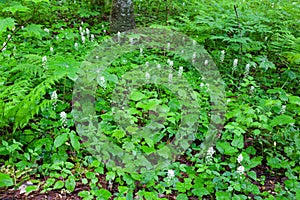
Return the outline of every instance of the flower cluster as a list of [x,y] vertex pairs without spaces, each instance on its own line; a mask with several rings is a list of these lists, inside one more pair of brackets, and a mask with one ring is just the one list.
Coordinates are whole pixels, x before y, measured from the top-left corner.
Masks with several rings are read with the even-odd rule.
[[243,158],[242,154],[240,154],[237,159],[237,162],[241,165],[237,168],[237,172],[240,176],[244,174],[245,169],[243,165],[242,164]]
[[51,99],[53,102],[52,104],[53,106],[54,111],[56,108],[57,98],[58,100],[57,92],[55,91],[53,91],[51,95]]
[[221,63],[224,62],[225,56],[225,50],[222,50],[221,53],[220,57],[220,61]]
[[213,147],[209,147],[208,151],[207,151],[205,159],[206,159],[206,163],[209,164],[211,164],[213,160],[213,155],[215,152],[214,148]]
[[238,59],[234,59],[233,64],[233,68],[232,66],[233,71],[235,71],[237,67],[238,63]]
[[60,118],[62,119],[60,119],[64,127],[67,126],[67,115],[64,111],[60,113]]

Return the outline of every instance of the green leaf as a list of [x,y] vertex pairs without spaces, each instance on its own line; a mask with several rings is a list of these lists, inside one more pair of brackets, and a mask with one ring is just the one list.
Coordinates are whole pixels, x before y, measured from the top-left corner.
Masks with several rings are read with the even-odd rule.
[[54,144],[54,148],[58,148],[59,147],[63,144],[68,140],[68,134],[64,134],[57,136],[55,139]]
[[3,18],[5,19],[0,19],[0,35],[3,31],[4,32],[8,29],[6,28],[11,29],[15,26],[15,20],[12,18]]
[[5,8],[1,10],[4,12],[11,12],[13,15],[17,12],[26,12],[30,10],[28,7],[24,6],[19,3],[17,3],[17,4],[5,7]]
[[132,94],[131,92],[130,99],[134,101],[138,101],[145,98],[146,96],[142,93],[138,91],[134,91]]
[[192,193],[197,196],[200,197],[205,196],[203,195],[208,195],[209,193],[209,191],[204,187],[197,187],[197,188],[192,190]]
[[42,34],[44,34],[44,31],[41,29],[42,25],[32,24],[31,24],[27,26],[22,30],[27,31],[23,34],[28,37],[33,37],[39,39],[43,38],[42,37]]
[[216,194],[216,199],[219,200],[226,200],[231,199],[231,193],[229,192],[217,191]]
[[230,145],[230,143],[226,142],[222,142],[218,141],[216,147],[218,150],[219,151],[223,154],[223,153],[227,155],[232,155],[238,152],[238,150]]
[[178,200],[188,200],[188,196],[185,194],[180,194],[175,198]]
[[107,200],[113,195],[107,190],[105,189],[99,189],[101,190],[96,190],[95,192],[95,196],[100,197],[98,198],[96,199]]
[[25,188],[27,194],[28,193],[35,191],[39,188],[38,186],[30,185]]
[[56,182],[53,189],[60,189],[64,187],[64,182],[61,180],[60,180]]
[[278,116],[272,119],[270,123],[271,127],[285,125],[292,123],[295,123],[295,121],[291,116],[285,115],[281,115],[279,116]]
[[74,131],[71,131],[69,134],[71,144],[75,151],[79,151],[80,147],[79,136],[78,138]]
[[13,180],[8,174],[0,173],[0,188],[3,187],[9,187],[13,185]]
[[75,188],[76,184],[74,176],[69,176],[65,183],[66,190],[67,189],[69,192],[73,192]]
[[238,137],[238,135],[234,135],[234,138],[231,144],[232,144],[232,146],[242,149],[244,146],[244,136],[243,135],[239,135]]

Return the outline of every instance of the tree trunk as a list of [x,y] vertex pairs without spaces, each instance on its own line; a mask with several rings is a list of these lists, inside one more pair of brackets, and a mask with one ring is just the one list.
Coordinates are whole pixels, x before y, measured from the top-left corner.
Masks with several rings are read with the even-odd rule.
[[110,22],[111,20],[110,28],[110,32],[113,33],[121,32],[129,30],[135,28],[135,21],[134,16],[133,1],[131,0],[112,0],[112,6],[111,17]]

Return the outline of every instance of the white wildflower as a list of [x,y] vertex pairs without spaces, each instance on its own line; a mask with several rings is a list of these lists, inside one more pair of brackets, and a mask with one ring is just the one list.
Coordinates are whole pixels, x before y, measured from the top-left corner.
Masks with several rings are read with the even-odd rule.
[[157,68],[160,69],[161,69],[161,65],[159,64],[157,64]]
[[24,26],[21,26],[22,31],[24,28]]
[[168,77],[168,81],[171,82],[172,82],[173,76],[174,75],[170,73]]
[[221,63],[224,62],[225,56],[225,50],[222,50],[221,53],[220,57],[220,61]]
[[168,170],[168,171],[167,175],[169,179],[173,179],[175,176],[174,170]]
[[59,40],[59,36],[56,36],[56,40]]
[[103,30],[105,26],[103,25],[105,24],[102,24],[102,28]]
[[205,66],[209,65],[208,64],[208,60],[205,60],[204,63]]
[[237,169],[237,173],[241,174],[240,175],[244,174],[245,169],[244,166],[239,166]]
[[277,144],[275,140],[274,142],[274,146],[275,148]]
[[206,159],[206,163],[209,164],[211,164],[213,160],[213,155],[215,152],[214,148],[213,147],[209,147],[208,151],[207,151],[205,159]]
[[197,57],[196,52],[194,52],[192,56],[192,63],[195,63],[196,59],[196,55]]
[[106,30],[104,28],[103,33],[106,34]]
[[280,114],[284,114],[286,111],[286,105],[282,105],[281,107]]
[[42,67],[46,68],[47,58],[47,56],[43,56],[45,57],[42,57]]
[[170,43],[168,43],[167,46],[167,50],[170,50]]
[[68,125],[66,124],[67,120],[67,115],[64,111],[60,113],[60,118],[62,119],[60,119],[63,125],[64,126]]
[[238,59],[234,59],[233,64],[233,70],[235,71],[238,64]]
[[246,64],[244,75],[246,78],[249,74],[250,68],[250,64]]
[[53,47],[50,47],[50,52],[53,53],[54,51]]
[[147,71],[145,74],[146,81],[147,80],[151,79],[150,78],[150,75]]
[[13,32],[15,30],[15,26],[13,26],[12,29]]
[[86,29],[86,35],[89,36],[90,35],[90,31],[87,27]]
[[143,48],[140,48],[140,55],[144,54],[143,53]]
[[243,158],[242,154],[240,154],[237,159],[237,160],[240,165],[243,160]]
[[56,101],[58,97],[57,94],[56,90],[55,92],[54,90],[51,95],[51,100],[52,100]]
[[149,62],[148,61],[145,63],[146,67],[149,67]]
[[4,42],[3,44],[2,51],[5,51],[6,49],[6,44],[8,43]]
[[10,33],[7,37],[8,37],[9,40],[11,37]]
[[78,43],[75,43],[74,46],[75,49],[78,50]]
[[91,41],[93,41],[95,37],[94,34],[90,34],[92,35],[89,37],[91,37]]
[[173,63],[174,65],[173,61],[170,61],[169,64],[170,67],[173,67]]
[[201,88],[204,87],[204,83],[201,82],[200,85]]
[[99,84],[101,87],[105,89],[106,87],[106,81],[104,77],[102,75],[100,78]]
[[250,93],[253,93],[255,89],[254,85],[253,87],[252,85],[250,88]]
[[178,76],[181,77],[182,76],[183,70],[183,66],[181,66],[179,67]]
[[84,44],[86,39],[85,38],[83,35],[81,38],[82,40],[83,45]]
[[118,30],[117,37],[118,42],[120,42],[120,40],[121,34]]
[[192,43],[193,43],[193,47],[194,46],[196,45],[196,41],[194,39]]

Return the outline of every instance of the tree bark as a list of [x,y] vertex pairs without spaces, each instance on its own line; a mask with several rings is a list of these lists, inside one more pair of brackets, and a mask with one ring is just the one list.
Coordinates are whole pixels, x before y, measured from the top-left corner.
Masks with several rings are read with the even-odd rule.
[[129,30],[135,28],[135,22],[133,5],[133,1],[131,0],[112,0],[112,7],[110,19],[111,22],[110,27],[110,32],[113,33],[121,32]]

